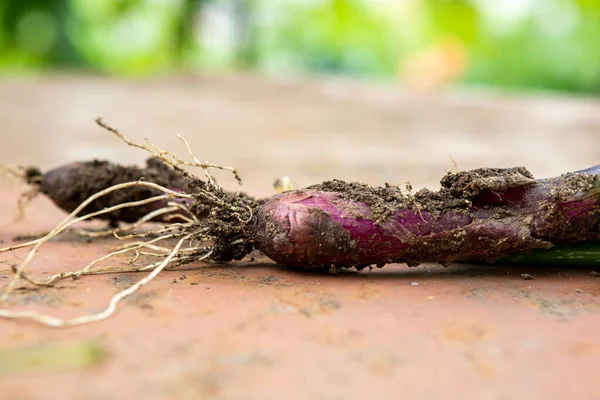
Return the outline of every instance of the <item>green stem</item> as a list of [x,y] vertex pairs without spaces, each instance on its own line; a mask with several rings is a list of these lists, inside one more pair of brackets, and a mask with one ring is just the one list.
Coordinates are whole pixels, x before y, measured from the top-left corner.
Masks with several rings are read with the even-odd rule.
[[600,242],[588,242],[584,243],[575,243],[556,246],[550,249],[544,250],[535,250],[530,252],[517,254],[501,258],[496,264],[504,265],[511,264],[515,264],[537,266],[558,266],[581,267],[600,267]]

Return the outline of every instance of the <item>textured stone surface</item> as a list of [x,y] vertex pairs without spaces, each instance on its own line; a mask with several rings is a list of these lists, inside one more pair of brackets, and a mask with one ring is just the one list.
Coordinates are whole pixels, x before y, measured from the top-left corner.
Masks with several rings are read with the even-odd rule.
[[[283,270],[265,260],[227,265],[191,265],[182,270],[161,273],[157,279],[120,305],[115,316],[104,322],[65,330],[48,329],[31,323],[0,320],[0,347],[55,345],[90,339],[100,342],[108,353],[101,362],[84,368],[0,374],[2,399],[84,398],[88,399],[131,398],[158,399],[345,399],[349,398],[592,399],[600,397],[596,376],[600,362],[600,278],[589,276],[589,270],[479,267],[454,265],[447,268],[431,265],[408,269],[400,264],[377,270],[327,276]],[[287,174],[300,187],[334,177],[376,184],[412,181],[414,187],[434,186],[453,156],[460,168],[525,165],[537,176],[547,176],[600,163],[598,102],[559,98],[508,97],[478,93],[454,93],[425,96],[410,95],[390,87],[332,81],[269,82],[262,79],[240,76],[215,78],[177,78],[132,82],[80,77],[37,78],[0,81],[0,161],[49,167],[78,159],[103,158],[132,163],[141,161],[145,156],[95,127],[92,119],[99,114],[135,139],[149,137],[159,146],[186,155],[174,133],[186,135],[199,158],[236,166],[246,181],[246,191],[258,195],[269,195],[274,178]],[[61,282],[57,288],[28,293],[18,292],[12,303],[15,308],[31,307],[57,316],[75,316],[104,307],[111,294],[144,276],[114,274]],[[90,243],[67,234],[42,247],[30,270],[42,276],[58,270],[78,269],[114,246],[111,239]],[[23,223],[14,223],[15,201],[23,187],[4,179],[1,197],[0,240],[9,244],[15,235],[48,230],[65,215],[41,197],[33,202]],[[27,254],[21,250],[0,256],[0,283],[7,282],[10,266]],[[522,280],[524,272],[532,275],[534,280]]]

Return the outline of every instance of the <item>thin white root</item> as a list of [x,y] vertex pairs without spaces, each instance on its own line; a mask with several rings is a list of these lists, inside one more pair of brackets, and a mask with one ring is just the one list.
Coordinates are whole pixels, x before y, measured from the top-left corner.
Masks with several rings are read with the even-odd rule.
[[[99,271],[103,271],[103,273],[111,272],[111,268],[96,269],[92,269],[93,266],[114,256],[132,251],[136,251],[139,249],[160,241],[172,238],[175,236],[171,234],[155,238],[144,243],[135,244],[129,247],[112,252],[101,257],[91,262],[85,267],[76,271],[64,272],[53,275],[44,281],[37,281],[28,276],[27,281],[38,286],[50,286],[60,280],[68,278],[73,278],[77,279],[81,276],[95,274]],[[164,257],[164,254],[160,255]]]
[[0,249],[0,253],[11,251],[22,248],[37,245],[46,241],[59,234],[73,225],[77,223],[94,217],[103,214],[109,213],[122,208],[137,206],[153,202],[154,201],[159,201],[170,197],[167,195],[157,196],[136,202],[125,203],[112,207],[108,208],[79,217],[74,220],[68,221],[74,214],[70,214],[67,218],[60,223],[51,231],[44,236],[40,238],[27,242],[3,248]]
[[42,238],[35,241],[35,244],[28,254],[27,256],[17,268],[12,280],[7,285],[3,294],[0,298],[0,301],[4,301],[13,289],[23,272],[26,266],[33,258],[40,246],[52,238],[58,235],[63,231],[73,225],[83,220],[105,213],[111,212],[118,209],[133,206],[141,205],[160,200],[169,196],[155,196],[155,197],[137,202],[125,203],[80,217],[66,223],[64,221],[52,230],[52,231]]
[[[161,186],[150,182],[140,181],[136,181],[116,185],[96,193],[83,202],[60,223],[47,236],[52,234],[55,231],[61,228],[89,204],[99,198],[111,192],[134,186],[145,186],[157,189],[166,194],[135,202],[125,203],[79,217],[76,221],[78,222],[117,210],[122,208],[131,207],[142,205],[156,201],[167,199],[175,197],[178,198],[190,199],[194,196],[173,191]],[[0,253],[11,251],[21,248],[36,245],[41,241],[45,241],[45,237],[12,246],[0,248]],[[61,232],[67,228],[62,228]]]
[[[142,241],[137,241],[135,242],[129,243],[116,249],[117,250],[122,250],[139,246],[141,248],[152,250],[155,253],[163,255],[163,256],[170,253],[171,249],[164,247],[155,245],[150,243],[150,241],[146,242]],[[184,248],[180,250],[180,254],[187,253],[196,253],[200,250],[205,249],[205,246],[192,246],[188,248]]]
[[[32,199],[36,197],[39,192],[39,187],[33,184],[29,190],[21,194],[18,200],[17,204],[18,208],[18,212],[15,218],[16,222],[24,218],[25,212],[26,207]],[[9,165],[0,165],[0,172],[6,176],[13,178],[17,178],[18,180],[25,181],[27,178],[27,169],[21,166]]]
[[[115,312],[117,303],[124,298],[132,294],[155,278],[173,259],[183,244],[190,237],[189,235],[180,239],[168,256],[155,267],[149,275],[130,287],[118,293],[112,297],[107,308],[100,312],[70,319],[62,319],[42,314],[35,311],[16,311],[4,309],[0,309],[0,317],[11,319],[24,319],[33,321],[47,326],[56,328],[69,327],[105,320]],[[197,260],[201,260],[210,256],[211,252],[209,252]]]
[[183,136],[178,134],[177,136],[184,144],[189,155],[192,160],[192,163],[184,163],[185,165],[194,167],[198,167],[203,169],[207,178],[211,184],[215,184],[214,178],[212,176],[209,171],[210,168],[222,170],[229,171],[231,172],[238,183],[238,189],[237,194],[239,194],[242,185],[242,181],[236,169],[229,167],[222,166],[210,163],[202,163],[194,154],[190,146],[188,141]]
[[184,215],[191,219],[193,223],[199,224],[200,222],[199,220],[194,213],[190,212],[190,210],[183,204],[176,202],[168,202],[167,205],[170,206],[175,207],[183,211]]
[[147,244],[147,242],[143,241],[135,241],[137,242],[128,243],[124,245],[117,247],[116,250],[120,250],[128,248],[135,245],[142,244],[147,248],[152,250],[162,252],[163,254],[167,254],[172,250],[165,247],[153,245],[154,244]]
[[39,194],[40,190],[38,186],[32,186],[30,189],[20,195],[17,203],[17,207],[18,211],[14,221],[19,221],[23,219],[25,215],[25,211],[30,202]]
[[444,171],[447,173],[457,173],[459,170],[457,162],[450,153],[449,156],[451,163],[451,168],[452,169]]
[[[33,247],[24,260],[17,268],[12,280],[7,285],[3,294],[0,298],[0,301],[4,301],[13,289],[17,282],[21,277],[24,270],[42,244],[59,234],[72,225],[83,220],[124,208],[142,205],[174,197],[185,198],[192,198],[192,196],[176,192],[153,183],[140,181],[135,182],[130,182],[116,185],[96,193],[83,202],[70,214],[50,232],[42,238],[26,243],[1,249],[0,252],[8,251],[33,245]],[[162,191],[167,194],[134,202],[124,203],[82,216],[71,220],[73,218],[89,204],[98,198],[114,191],[133,186],[148,186]]]
[[203,169],[209,183],[215,185],[214,177],[210,174],[209,169],[216,169],[230,171],[238,183],[238,189],[237,193],[239,194],[242,185],[242,181],[236,169],[229,167],[208,163],[202,163],[195,157],[186,139],[179,135],[176,136],[183,141],[193,162],[187,162],[174,155],[172,152],[161,150],[148,140],[146,140],[146,144],[142,144],[132,141],[117,129],[105,123],[101,117],[98,117],[95,122],[104,129],[116,135],[128,145],[134,147],[142,149],[150,153],[154,156],[173,168],[183,173],[187,176],[190,176],[181,166],[197,167]]
[[177,220],[177,219],[185,221],[185,225],[190,225],[194,224],[194,220],[190,218],[184,216],[180,214],[170,214],[172,215],[167,215],[162,219],[166,222],[169,222],[173,220]]
[[[179,210],[179,208],[172,205],[167,206],[153,211],[145,215],[134,223],[125,227],[120,227],[102,230],[100,231],[78,230],[74,232],[81,236],[94,238],[101,237],[111,236],[115,234],[125,232],[129,232],[139,227],[145,223],[150,222],[157,217],[166,214],[172,213]],[[176,218],[183,217],[179,214],[177,214],[172,217]]]
[[[214,178],[210,173],[210,169],[217,169],[231,172],[238,183],[236,196],[240,195],[242,184],[243,183],[236,169],[229,167],[208,163],[203,163],[194,155],[188,142],[182,135],[176,135],[184,144],[192,162],[186,162],[171,152],[160,149],[146,138],[146,144],[142,144],[132,141],[117,129],[104,122],[101,117],[98,117],[95,122],[104,129],[114,134],[124,141],[127,145],[145,150],[164,163],[179,172],[188,177],[193,178],[182,166],[202,168],[209,184],[214,187],[218,187]],[[221,199],[212,192],[199,187],[198,189],[203,195],[210,198],[216,204],[225,208],[233,209]],[[249,221],[252,217],[252,209],[248,206],[249,217],[243,218],[234,211],[234,214],[240,222],[245,223]],[[240,209],[236,212],[242,212]]]
[[[243,222],[252,217],[253,208],[246,203],[246,198],[237,197],[229,204],[232,196],[219,187],[210,171],[216,169],[231,172],[238,183],[238,196],[243,182],[234,168],[201,162],[193,153],[187,140],[181,136],[177,135],[184,144],[191,160],[185,161],[169,151],[161,150],[148,140],[143,144],[134,142],[99,118],[95,122],[101,127],[117,136],[128,145],[145,150],[168,166],[195,183],[197,191],[193,194],[181,193],[144,180],[115,185],[90,196],[52,230],[41,238],[9,247],[0,248],[0,253],[30,246],[28,254],[16,268],[13,276],[0,297],[0,301],[5,301],[21,279],[36,286],[50,286],[61,279],[70,278],[77,279],[81,276],[120,272],[151,271],[147,276],[132,286],[114,295],[103,311],[70,319],[62,319],[29,310],[19,310],[0,309],[0,318],[31,320],[50,327],[69,327],[103,320],[114,314],[118,302],[133,293],[156,277],[161,271],[187,263],[207,259],[213,254],[210,244],[215,242],[210,225],[203,227],[196,215],[188,209],[189,202],[205,200],[211,207],[222,208]],[[156,235],[153,239],[146,239],[127,244],[91,262],[79,270],[55,274],[46,279],[35,280],[26,272],[26,268],[42,245],[79,222],[128,207],[133,207],[173,199],[185,199],[170,201],[163,208],[150,212],[129,226],[96,232],[84,232],[86,236],[96,237],[112,235],[118,239],[145,238]],[[112,192],[134,186],[143,186],[159,190],[162,194],[147,199],[120,204],[78,217],[85,208],[97,199]],[[123,267],[97,265],[111,258],[128,252],[131,260]],[[184,167],[197,167],[203,169],[208,183],[202,183]],[[136,230],[144,224],[158,219],[169,224],[152,230],[141,229],[142,233]],[[5,173],[25,177],[27,170],[4,168]],[[156,243],[169,239],[178,239],[173,249]],[[37,193],[33,191],[24,195],[19,204],[24,204]],[[134,265],[141,256],[149,257],[150,264],[141,263]],[[186,248],[181,247],[188,241]]]
[[176,223],[160,228],[142,232],[135,232],[124,236],[120,236],[115,232],[113,235],[116,239],[121,240],[126,240],[134,238],[144,238],[153,235],[160,235],[165,233],[178,231],[181,229],[191,226],[191,224]]
[[10,165],[0,164],[0,173],[1,173],[9,177],[11,177],[19,179],[24,179],[26,176],[26,168],[22,167],[23,166]]

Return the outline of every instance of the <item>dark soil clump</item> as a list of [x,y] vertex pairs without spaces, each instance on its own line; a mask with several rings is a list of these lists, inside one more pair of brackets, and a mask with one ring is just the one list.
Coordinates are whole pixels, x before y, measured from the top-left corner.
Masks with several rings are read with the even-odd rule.
[[438,191],[423,189],[413,195],[408,190],[403,192],[400,187],[388,185],[376,188],[360,183],[348,183],[337,179],[308,187],[310,189],[339,193],[342,199],[365,203],[370,207],[375,221],[383,221],[392,215],[394,211],[403,208],[419,211],[425,211],[435,214],[452,209],[457,210],[467,209],[472,206],[472,200],[483,191],[495,193],[503,193],[510,189],[527,187],[537,183],[531,173],[523,167],[515,167],[511,168],[484,168],[447,174],[441,181],[442,188]]
[[592,189],[597,179],[596,175],[592,175],[585,173],[570,173],[561,175],[561,181],[565,183],[551,192],[555,200],[561,201],[578,193],[585,193]]
[[513,167],[511,168],[483,168],[458,172],[448,172],[441,180],[442,190],[449,192],[453,197],[472,198],[484,190],[495,192],[503,192],[511,188],[524,187],[534,185],[536,181],[531,173],[525,167]]
[[204,190],[199,190],[194,194],[196,201],[190,205],[190,210],[200,221],[200,226],[192,227],[193,232],[199,239],[203,237],[211,237],[213,242],[211,259],[218,261],[240,260],[254,249],[247,230],[247,225],[260,207],[258,202],[243,193],[238,195],[230,193],[217,186],[207,184]]
[[[36,168],[29,168],[27,175],[27,179],[30,184],[39,186],[40,192],[48,196],[57,206],[70,213],[91,196],[114,185],[142,180],[155,183],[173,190],[188,191],[188,178],[170,168],[157,159],[149,158],[145,169],[134,166],[122,166],[106,161],[95,160],[88,162],[79,162],[52,170],[43,175]],[[144,186],[135,186],[121,190],[115,191],[97,199],[80,212],[80,216],[124,203],[143,200],[163,194],[159,190]],[[107,220],[115,224],[119,222],[135,222],[152,210],[151,207],[133,207],[116,210],[110,213],[100,215],[98,218]]]
[[349,183],[339,180],[332,180],[308,187],[307,189],[311,189],[337,193],[341,199],[359,202],[369,205],[373,214],[373,219],[377,221],[382,221],[392,215],[394,211],[400,208],[406,208],[410,202],[408,197],[404,195],[398,186],[375,187],[371,187],[365,184],[354,182]]

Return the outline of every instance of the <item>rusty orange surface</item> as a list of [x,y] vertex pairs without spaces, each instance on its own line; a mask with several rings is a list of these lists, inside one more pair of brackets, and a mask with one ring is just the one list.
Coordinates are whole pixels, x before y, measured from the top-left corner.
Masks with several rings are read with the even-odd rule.
[[[88,367],[0,372],[2,399],[102,399],[121,398],[168,399],[350,399],[355,398],[566,399],[600,399],[597,375],[600,368],[600,280],[585,269],[425,265],[415,268],[392,264],[377,270],[326,275],[283,269],[256,255],[256,260],[224,264],[193,264],[177,270],[162,272],[154,281],[120,304],[115,315],[103,322],[67,329],[50,329],[32,323],[0,320],[0,348],[58,344],[92,340],[102,344],[107,356]],[[256,195],[270,194],[272,179],[285,173],[301,185],[336,176],[379,184],[385,181],[401,182],[410,174],[417,184],[433,186],[452,156],[463,166],[527,164],[537,174],[550,175],[600,161],[600,148],[594,144],[600,123],[596,102],[570,99],[510,98],[472,94],[417,98],[394,89],[336,82],[332,85],[317,82],[277,83],[247,77],[126,83],[95,78],[56,78],[0,82],[2,147],[0,154],[7,162],[39,164],[45,168],[78,158],[107,157],[128,162],[140,161],[144,156],[97,132],[90,121],[99,113],[137,139],[146,136],[171,149],[178,142],[165,134],[184,133],[202,158],[237,166],[246,180],[246,190]],[[110,274],[60,282],[56,287],[32,292],[18,291],[8,304],[14,309],[33,308],[63,318],[100,310],[118,290],[142,278],[144,274]],[[114,239],[88,242],[70,233],[43,246],[28,270],[40,277],[57,271],[78,269],[116,246]],[[15,223],[16,199],[24,187],[5,179],[0,197],[0,239],[6,246],[16,236],[50,230],[65,215],[42,197],[34,200],[24,221]],[[25,256],[26,250],[0,255],[0,283],[8,282],[11,266]],[[403,159],[393,152],[406,147],[415,153]],[[337,137],[341,153],[332,157]],[[521,273],[533,274],[534,280],[522,280]],[[552,110],[565,110],[559,117]]]

